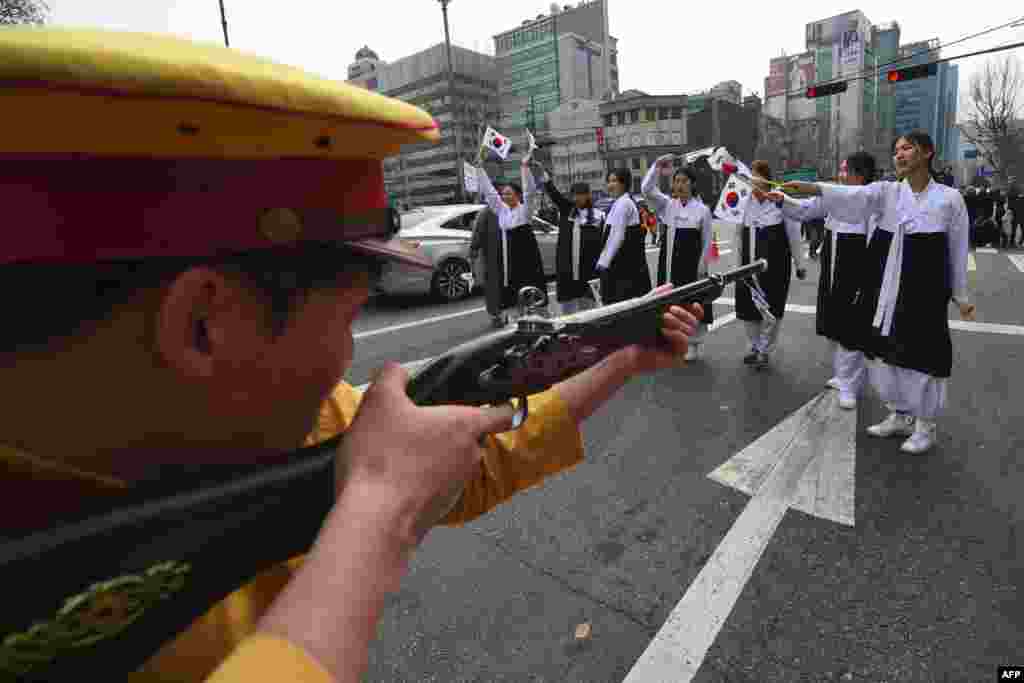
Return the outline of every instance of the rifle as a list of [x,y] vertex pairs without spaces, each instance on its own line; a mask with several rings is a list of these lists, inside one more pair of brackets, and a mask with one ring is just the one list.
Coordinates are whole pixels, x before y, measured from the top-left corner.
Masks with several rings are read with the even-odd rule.
[[[0,548],[0,585],[4,586],[4,609],[0,618],[0,680],[52,681],[79,680],[92,673],[106,681],[122,677],[143,665],[155,652],[222,599],[264,571],[308,551],[334,502],[336,450],[343,434],[283,457],[218,476],[205,466],[161,477],[102,509],[19,538],[5,539]],[[517,429],[528,416],[528,396],[546,390],[628,345],[662,345],[661,317],[670,305],[713,302],[732,281],[750,281],[768,266],[763,259],[731,271],[714,275],[674,289],[553,319],[535,313],[546,303],[546,295],[531,287],[520,300],[525,313],[515,325],[461,345],[425,365],[410,380],[406,392],[417,405],[488,405],[520,398],[514,425]]]

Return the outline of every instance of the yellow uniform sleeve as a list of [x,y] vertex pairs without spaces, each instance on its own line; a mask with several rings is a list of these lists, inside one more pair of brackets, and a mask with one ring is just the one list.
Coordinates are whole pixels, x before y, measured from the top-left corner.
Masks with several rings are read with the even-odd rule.
[[[578,426],[572,418],[564,401],[556,390],[552,389],[529,397],[529,415],[524,424],[517,430],[488,437],[485,457],[477,474],[468,483],[457,505],[440,523],[447,525],[461,525],[488,512],[517,493],[533,486],[549,476],[576,465],[583,460],[583,444]],[[346,429],[357,411],[362,394],[350,385],[340,384],[323,408],[316,429],[309,439],[310,444],[326,439]]]
[[207,680],[207,683],[259,683],[263,681],[277,683],[285,681],[300,683],[333,683],[333,679],[327,671],[301,648],[286,640],[269,635],[257,634],[246,639],[217,669]]

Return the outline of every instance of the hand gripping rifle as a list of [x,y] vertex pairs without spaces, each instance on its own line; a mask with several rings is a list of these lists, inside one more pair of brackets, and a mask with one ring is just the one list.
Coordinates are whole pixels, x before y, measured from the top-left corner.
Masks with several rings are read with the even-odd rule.
[[[335,500],[335,453],[342,435],[275,460],[217,475],[218,467],[200,466],[162,473],[153,483],[138,485],[129,495],[69,521],[19,537],[0,539],[0,575],[4,608],[0,613],[0,680],[42,681],[79,680],[92,674],[103,680],[116,680],[137,669],[159,649],[226,596],[266,570],[308,551]],[[514,427],[519,427],[528,415],[528,397],[590,367],[617,350],[633,344],[656,345],[663,343],[661,317],[669,306],[716,300],[729,282],[752,281],[768,264],[762,260],[670,290],[555,319],[526,314],[515,325],[455,348],[421,368],[410,381],[406,392],[417,405],[465,404],[472,405],[499,404],[520,398]],[[547,300],[545,294],[534,289],[535,301],[522,302],[530,314]]]

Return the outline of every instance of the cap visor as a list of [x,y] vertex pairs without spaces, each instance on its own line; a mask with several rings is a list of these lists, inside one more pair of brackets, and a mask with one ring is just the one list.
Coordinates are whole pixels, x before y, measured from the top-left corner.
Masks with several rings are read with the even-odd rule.
[[433,270],[434,266],[432,261],[419,253],[416,249],[404,243],[398,237],[387,240],[372,238],[364,238],[364,239],[346,242],[346,245],[356,251],[370,255],[384,258],[388,260],[427,270]]

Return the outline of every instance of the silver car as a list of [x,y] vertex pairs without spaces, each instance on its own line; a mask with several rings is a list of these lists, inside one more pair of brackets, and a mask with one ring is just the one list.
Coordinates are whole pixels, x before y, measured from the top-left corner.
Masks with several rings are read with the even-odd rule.
[[[474,220],[485,204],[458,204],[421,207],[401,215],[401,227],[397,237],[428,257],[435,264],[431,273],[392,262],[386,264],[378,288],[379,292],[386,295],[411,294],[431,294],[446,301],[455,301],[468,297],[474,288],[483,286],[485,276],[482,256],[472,263],[469,256]],[[555,252],[558,232],[557,226],[535,217],[533,222],[546,274],[553,278],[555,273]]]

